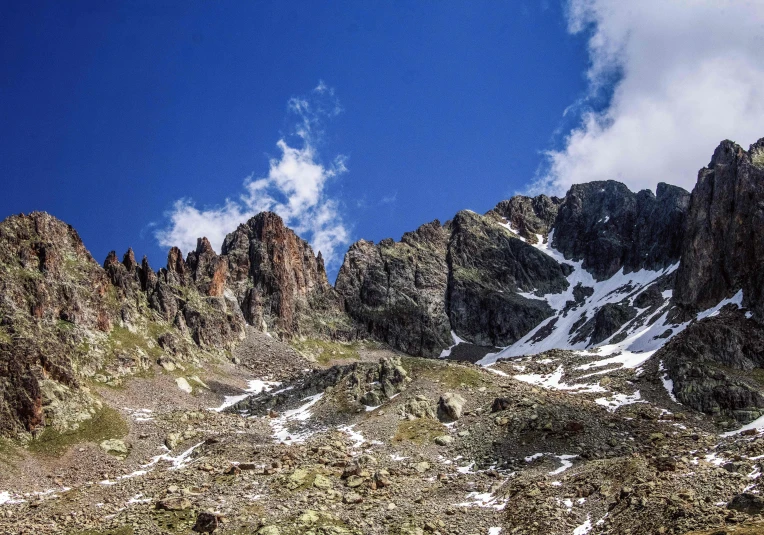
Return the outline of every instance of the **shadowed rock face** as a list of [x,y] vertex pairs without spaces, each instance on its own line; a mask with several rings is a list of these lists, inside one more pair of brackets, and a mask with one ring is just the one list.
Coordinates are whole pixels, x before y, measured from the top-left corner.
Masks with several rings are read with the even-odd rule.
[[336,289],[344,297],[347,313],[372,336],[408,353],[425,356],[435,356],[452,343],[449,331],[453,330],[473,343],[486,346],[506,345],[515,341],[552,313],[546,302],[519,296],[517,291],[546,293],[563,290],[567,285],[564,267],[526,243],[500,224],[495,215],[483,216],[464,210],[444,226],[436,221],[404,235],[401,241],[384,240],[377,245],[364,241],[357,242],[349,250],[338,276]]
[[435,357],[442,349],[451,345],[450,327],[445,305],[448,277],[446,258],[448,243],[448,231],[436,220],[404,235],[399,243],[389,239],[376,244],[362,240],[352,245],[347,253],[337,278],[336,287],[344,299],[347,312],[369,335],[407,353]]
[[707,308],[736,293],[739,289],[743,289],[743,305],[751,309],[758,318],[764,317],[764,271],[761,267],[764,256],[764,161],[764,138],[750,147],[747,152],[733,142],[725,141],[716,150],[708,167],[700,170],[696,187],[693,191],[684,232],[684,243],[674,298],[677,304],[691,311]]
[[506,346],[518,340],[542,321],[552,315],[552,308],[544,301],[524,297],[516,292],[543,294],[561,292],[568,287],[565,268],[550,257],[518,238],[491,218],[466,211],[458,213],[450,225],[451,234],[448,251],[449,280],[447,306],[452,329],[467,340],[482,346]]
[[285,226],[282,219],[277,215],[270,212],[263,212],[254,217],[227,236],[223,244],[221,256],[228,258],[228,282],[241,305],[242,310],[248,322],[259,328],[265,328],[287,337],[299,334],[331,333],[331,327],[322,328],[318,314],[333,318],[342,313],[340,298],[328,282],[321,252],[316,258],[310,245]]
[[614,181],[602,181],[572,186],[559,208],[554,225],[553,246],[568,258],[576,261],[583,260],[583,267],[599,280],[609,278],[623,268],[626,273],[643,269],[656,270],[664,268],[677,262],[681,256],[682,230],[691,195],[681,188],[661,183],[657,188],[657,196],[647,190],[634,194],[624,185]]
[[657,352],[654,358],[662,361],[674,385],[673,391],[678,401],[699,411],[734,418],[746,424],[764,414],[764,394],[756,370],[764,367],[764,331],[754,319],[746,318],[744,313],[729,304],[719,315],[707,318],[690,326]]

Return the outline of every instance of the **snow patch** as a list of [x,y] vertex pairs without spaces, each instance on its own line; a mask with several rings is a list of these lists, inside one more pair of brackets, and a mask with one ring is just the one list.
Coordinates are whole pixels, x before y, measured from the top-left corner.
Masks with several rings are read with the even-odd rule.
[[314,405],[323,397],[323,393],[319,393],[301,400],[305,402],[302,406],[292,410],[286,411],[278,417],[270,420],[274,438],[279,442],[286,444],[294,444],[304,442],[312,433],[308,431],[296,432],[293,433],[288,430],[289,423],[297,421],[307,421],[312,415],[310,409]]
[[641,398],[640,391],[636,391],[634,394],[630,395],[620,393],[616,393],[606,397],[595,399],[595,403],[604,406],[610,412],[615,412],[619,407],[632,404],[645,402]]
[[250,396],[259,394],[265,391],[269,391],[282,383],[278,382],[272,381],[267,381],[259,379],[253,379],[248,381],[248,385],[244,392],[244,394],[232,396],[225,396],[222,404],[218,407],[208,409],[217,412],[221,412],[225,409],[245,399]]

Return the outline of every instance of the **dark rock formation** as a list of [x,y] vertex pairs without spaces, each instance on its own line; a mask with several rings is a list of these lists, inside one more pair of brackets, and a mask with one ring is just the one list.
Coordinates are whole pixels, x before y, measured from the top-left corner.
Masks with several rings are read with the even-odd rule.
[[758,515],[764,513],[764,498],[750,493],[742,493],[733,497],[733,499],[727,504],[727,508],[745,513],[749,515]]
[[521,296],[517,292],[543,294],[560,292],[567,288],[566,269],[550,257],[524,242],[490,218],[466,211],[458,213],[450,225],[451,233],[448,250],[449,279],[447,301],[447,308],[452,329],[460,336],[473,343],[484,346],[506,346],[518,340],[542,321],[551,316],[553,311],[545,301]]
[[258,328],[269,330],[286,337],[303,334],[335,334],[349,329],[342,315],[341,300],[328,282],[321,253],[316,258],[309,244],[300,238],[290,229],[286,227],[279,216],[270,212],[264,212],[257,215],[228,235],[223,243],[221,256],[226,257],[228,264],[228,283],[236,296],[247,321]]
[[608,303],[599,308],[592,318],[585,322],[578,330],[576,336],[572,341],[573,344],[588,340],[590,345],[595,345],[605,341],[618,331],[620,328],[637,315],[636,310],[626,304],[620,303]]
[[370,406],[377,406],[404,390],[411,381],[399,358],[381,358],[378,362],[360,362],[342,366],[336,366],[326,369],[312,370],[301,378],[286,385],[277,393],[266,393],[250,396],[226,409],[227,412],[260,415],[268,414],[272,409],[282,410],[291,409],[304,404],[307,397],[325,392],[341,400],[341,404],[348,407],[349,412],[357,410],[359,405]]
[[613,181],[602,181],[572,186],[559,208],[554,225],[553,246],[568,258],[576,261],[583,260],[583,268],[588,270],[598,280],[609,278],[623,268],[626,273],[642,269],[659,270],[677,262],[681,256],[682,230],[689,202],[689,193],[678,187],[660,183],[657,188],[657,195],[646,189],[634,194],[623,184]]
[[764,365],[764,331],[756,321],[748,318],[734,305],[729,305],[718,314],[692,324],[671,340],[655,354],[654,358],[663,362],[666,372],[673,382],[673,391],[678,401],[702,412],[733,418],[743,423],[757,419],[764,411],[764,395],[762,391],[761,376]]
[[563,200],[557,197],[548,197],[544,194],[533,198],[519,195],[507,200],[501,201],[495,208],[486,215],[496,214],[508,223],[521,236],[531,243],[537,243],[537,235],[541,235],[545,238],[549,233],[556,219],[559,207]]
[[536,292],[540,294],[563,290],[567,287],[566,269],[551,258],[520,239],[500,224],[495,216],[487,217],[464,210],[444,226],[437,221],[422,226],[414,232],[405,234],[400,242],[385,239],[377,245],[364,241],[357,242],[349,250],[339,274],[336,287],[345,300],[346,310],[370,335],[408,353],[434,357],[451,344],[450,329],[470,342],[483,346],[504,346],[515,341],[553,313],[545,301],[520,296],[517,292]]
[[448,232],[437,220],[404,235],[400,242],[385,239],[378,245],[362,240],[352,245],[347,253],[336,282],[337,291],[343,296],[348,314],[373,337],[407,353],[426,356],[437,356],[442,349],[451,345],[450,328],[445,303],[448,280],[448,267],[446,261],[448,242]]
[[677,304],[690,311],[698,311],[715,305],[723,299],[730,297],[739,290],[743,290],[743,306],[750,308],[758,318],[764,318],[764,272],[761,268],[764,257],[764,240],[762,234],[764,225],[764,138],[745,150],[731,141],[725,141],[716,149],[709,165],[699,171],[697,184],[692,193],[684,234],[684,243],[674,299]]

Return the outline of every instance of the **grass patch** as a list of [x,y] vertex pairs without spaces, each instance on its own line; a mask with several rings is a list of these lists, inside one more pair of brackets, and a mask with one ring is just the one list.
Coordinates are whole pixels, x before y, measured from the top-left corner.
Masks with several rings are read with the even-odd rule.
[[117,325],[112,330],[109,335],[108,344],[112,351],[120,349],[126,350],[135,349],[142,349],[146,354],[155,359],[159,358],[162,354],[162,350],[155,341],[151,340],[144,335],[139,333],[135,333],[124,327]]
[[187,533],[196,521],[197,513],[192,509],[177,511],[155,510],[151,513],[154,521],[157,526],[164,531]]
[[458,388],[462,386],[473,387],[480,386],[484,381],[479,371],[469,367],[450,362],[446,362],[437,360],[413,357],[402,357],[402,364],[412,378],[426,378],[432,380],[436,380],[448,388]]
[[363,345],[357,342],[349,343],[343,343],[314,339],[294,340],[291,345],[297,351],[314,359],[319,363],[325,365],[329,364],[332,360],[360,360],[359,349],[363,348]]
[[104,440],[114,438],[121,438],[127,435],[129,431],[128,425],[117,410],[109,407],[104,407],[92,418],[82,423],[76,431],[61,433],[50,427],[46,428],[39,437],[31,441],[28,446],[29,451],[33,453],[52,456],[60,456],[72,445],[83,442],[91,442],[98,443]]
[[441,436],[447,433],[447,429],[439,421],[427,418],[420,418],[415,420],[406,420],[399,423],[397,431],[393,439],[396,442],[409,441],[419,445],[432,442],[435,437]]
[[11,466],[22,457],[18,450],[17,446],[10,440],[5,438],[0,437],[0,465],[6,465]]

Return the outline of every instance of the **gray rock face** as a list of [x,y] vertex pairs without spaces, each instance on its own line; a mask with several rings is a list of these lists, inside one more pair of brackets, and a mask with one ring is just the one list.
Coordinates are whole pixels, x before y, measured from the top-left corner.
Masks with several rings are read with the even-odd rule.
[[764,500],[762,497],[749,493],[742,493],[733,497],[733,498],[727,505],[728,508],[751,515],[759,515],[764,513]]
[[661,183],[657,188],[657,195],[647,190],[633,193],[623,184],[613,181],[601,181],[572,186],[559,208],[554,225],[553,246],[567,258],[578,261],[583,259],[583,266],[598,280],[609,278],[623,268],[626,273],[643,269],[655,270],[664,268],[677,262],[681,256],[682,230],[691,195],[681,188]]
[[578,331],[572,343],[588,340],[590,344],[598,344],[608,339],[630,320],[636,317],[637,313],[632,307],[621,303],[608,303],[601,307]]
[[439,420],[446,422],[450,422],[458,420],[462,415],[466,401],[462,396],[456,393],[446,392],[441,397],[438,402],[437,413]]
[[450,225],[451,231],[448,253],[449,279],[447,305],[451,328],[460,336],[480,346],[506,346],[518,340],[542,321],[552,315],[552,309],[545,301],[524,297],[517,292],[542,294],[560,292],[567,288],[566,269],[550,257],[516,237],[489,217],[483,217],[471,212],[463,211],[458,213]]
[[543,301],[519,296],[517,291],[545,293],[563,290],[567,285],[566,268],[522,240],[501,225],[496,215],[483,216],[464,210],[444,226],[436,221],[404,235],[401,241],[384,240],[377,245],[362,240],[350,247],[338,277],[336,287],[344,299],[347,312],[366,332],[400,350],[421,356],[437,356],[442,349],[451,345],[450,329],[473,343],[484,346],[502,346],[514,342],[551,314],[551,308]]
[[227,412],[263,415],[275,408],[279,410],[293,408],[304,403],[305,398],[319,393],[333,391],[344,400],[367,406],[377,406],[401,392],[407,387],[411,380],[403,367],[399,358],[384,358],[377,362],[362,362],[344,366],[335,366],[329,369],[313,370],[300,379],[288,384],[277,394],[264,393],[251,396],[226,409]]
[[743,305],[751,309],[758,318],[764,318],[764,271],[761,267],[764,256],[764,240],[761,235],[764,225],[764,138],[745,150],[731,141],[722,142],[714,153],[709,165],[699,172],[697,185],[693,191],[684,232],[684,244],[674,297],[676,303],[690,312],[707,308],[743,289]]
[[544,195],[533,197],[519,195],[507,200],[501,201],[488,215],[493,213],[505,220],[521,236],[531,243],[537,243],[537,235],[547,236],[556,219],[559,207],[563,200],[557,197],[548,197]]
[[675,395],[678,401],[702,412],[730,417],[744,423],[750,422],[764,413],[764,398],[754,370],[764,367],[764,332],[755,320],[746,318],[745,313],[729,304],[719,315],[707,318],[689,326],[657,352],[654,358],[663,361],[667,373],[673,382]]
[[445,305],[448,277],[446,258],[449,232],[437,220],[404,235],[400,242],[385,239],[377,245],[363,240],[352,245],[347,253],[336,282],[336,289],[343,296],[348,314],[371,336],[407,353],[426,356],[437,356],[443,348],[451,345],[450,327]]

